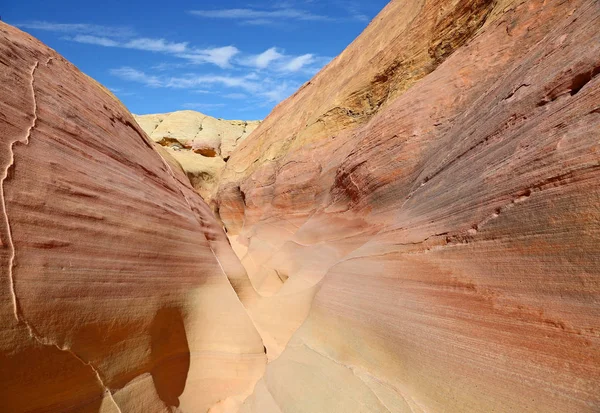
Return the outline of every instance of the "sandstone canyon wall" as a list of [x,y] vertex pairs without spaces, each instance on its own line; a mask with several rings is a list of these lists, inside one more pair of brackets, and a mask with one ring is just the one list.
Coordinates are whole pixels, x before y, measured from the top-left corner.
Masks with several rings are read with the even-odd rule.
[[0,109],[2,218],[0,222],[0,411],[8,413],[27,412],[188,412],[223,411],[219,406],[240,404],[263,372],[266,359],[262,341],[223,272],[243,271],[209,209],[191,187],[182,170],[162,160],[136,122],[117,100],[53,51],[19,30],[0,22]]
[[470,0],[393,0],[350,47],[272,113],[230,156],[211,200],[214,218],[168,150],[158,151],[118,101],[55,53],[16,29],[0,25],[0,130],[3,147],[0,308],[0,401],[8,412],[252,412],[256,413],[597,412],[600,406],[600,3],[592,0]]
[[249,121],[227,120],[214,118],[195,111],[187,110],[165,114],[134,115],[135,119],[141,127],[154,142],[160,145],[173,157],[177,160],[184,170],[192,185],[205,200],[210,200],[217,186],[221,174],[229,158],[236,147],[259,125],[261,121]]
[[213,203],[251,279],[235,286],[264,340],[271,361],[242,412],[589,412],[600,411],[600,5],[597,1],[414,1],[392,1],[353,44],[289,99],[279,105],[230,157]]

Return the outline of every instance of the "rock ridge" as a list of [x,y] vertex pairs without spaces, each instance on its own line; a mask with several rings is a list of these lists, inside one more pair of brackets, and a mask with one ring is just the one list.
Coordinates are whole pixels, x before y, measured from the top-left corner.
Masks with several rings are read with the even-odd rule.
[[245,121],[217,119],[192,110],[186,110],[162,114],[142,115],[135,116],[136,121],[154,142],[163,147],[167,153],[178,161],[186,173],[192,185],[206,201],[210,200],[217,186],[221,173],[235,148],[244,139],[259,125],[261,121]]

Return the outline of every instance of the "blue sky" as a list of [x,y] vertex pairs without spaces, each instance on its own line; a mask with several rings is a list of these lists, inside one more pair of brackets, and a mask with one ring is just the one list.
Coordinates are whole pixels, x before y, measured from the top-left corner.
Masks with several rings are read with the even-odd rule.
[[105,0],[97,2],[73,1],[8,0],[2,11],[2,19],[30,33],[63,55],[83,71],[108,87],[136,114],[159,113],[185,109],[193,109],[217,117],[229,119],[263,119],[276,104],[291,94],[355,39],[388,1],[318,0],[269,1],[249,0],[194,1],[176,0]]

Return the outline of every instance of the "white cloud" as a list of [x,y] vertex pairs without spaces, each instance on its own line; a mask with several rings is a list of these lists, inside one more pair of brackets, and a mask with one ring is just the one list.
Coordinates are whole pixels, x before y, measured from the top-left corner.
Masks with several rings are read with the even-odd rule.
[[251,20],[244,20],[240,22],[240,23],[244,25],[263,26],[270,26],[277,25],[277,23],[281,23],[273,20],[265,19],[255,19]]
[[135,36],[135,31],[130,28],[126,27],[105,26],[92,24],[80,23],[71,24],[69,23],[59,23],[44,21],[33,21],[31,22],[18,23],[14,25],[20,28],[29,29],[49,31],[61,33],[78,34],[85,34],[93,36],[116,38],[130,37]]
[[[254,92],[260,89],[260,85],[247,76],[202,75],[172,76],[173,77],[149,75],[142,71],[129,67],[123,67],[109,71],[111,74],[125,80],[132,81],[154,87],[159,87],[177,89],[193,89],[199,87],[204,87],[216,84],[232,88],[239,88],[250,92]],[[203,93],[205,89],[193,90],[198,93]]]
[[[272,47],[259,54],[243,55],[239,49],[232,45],[220,47],[206,48],[195,48],[190,46],[188,42],[172,42],[162,38],[134,37],[135,33],[130,29],[117,29],[107,26],[84,24],[67,24],[47,22],[22,23],[22,26],[68,34],[63,39],[75,42],[105,47],[122,48],[161,53],[177,57],[188,62],[183,64],[171,62],[158,65],[155,69],[169,70],[183,67],[187,64],[213,64],[225,70],[237,66],[245,66],[280,73],[302,72],[310,75],[316,72],[319,61],[314,55],[310,54],[299,56],[286,55],[283,50],[276,47]],[[260,11],[249,9],[231,9],[211,11],[214,16],[227,16],[243,14],[249,11],[251,16],[278,16],[282,18],[315,18],[307,16],[305,12],[287,7],[267,11]]]
[[261,69],[267,68],[273,62],[279,60],[285,56],[278,51],[276,47],[271,47],[264,52],[260,54],[248,57],[241,63],[243,64]]
[[[331,59],[311,53],[298,55],[286,54],[285,50],[275,46],[244,53],[233,45],[218,47],[197,47],[187,41],[172,41],[166,38],[144,37],[127,27],[114,27],[79,23],[69,24],[39,21],[20,24],[19,27],[56,32],[64,39],[74,42],[110,48],[117,48],[153,52],[162,56],[142,70],[132,67],[113,68],[110,73],[124,81],[117,84],[113,91],[121,96],[128,95],[132,89],[126,82],[133,82],[147,87],[169,89],[190,96],[188,107],[203,108],[216,105],[208,103],[192,103],[197,99],[201,101],[209,94],[232,100],[245,100],[249,106],[267,106],[272,103],[277,103],[290,95],[304,82]],[[252,8],[209,10],[197,10],[189,13],[206,18],[221,19],[247,24],[289,24],[295,21],[342,21],[350,18],[333,18],[303,10],[291,3],[281,3],[277,6],[261,10]],[[354,14],[354,19],[363,19],[358,9],[345,4],[347,14]],[[212,68],[215,73],[207,73],[196,65],[214,65],[221,69]],[[307,8],[308,0],[303,0],[302,4]]]
[[328,21],[333,20],[331,17],[315,14],[308,11],[292,8],[279,8],[271,10],[263,10],[244,8],[237,8],[235,9],[197,10],[192,10],[188,13],[202,17],[216,19],[229,19],[237,20],[242,23],[251,24],[269,24],[283,20],[312,21]]
[[287,82],[283,82],[272,87],[264,91],[262,94],[265,97],[272,103],[277,103],[281,101],[291,95],[297,88],[293,86],[290,86]]
[[240,52],[235,46],[226,46],[224,47],[205,49],[196,49],[187,53],[179,54],[178,57],[186,59],[195,64],[211,63],[223,68],[231,67],[231,59]]
[[65,38],[75,42],[87,44],[91,44],[98,45],[106,47],[118,47],[119,43],[112,39],[104,37],[100,37],[91,35],[77,35],[71,38]]
[[108,87],[109,90],[114,94],[120,96],[118,97],[129,96],[134,96],[135,94],[136,93],[126,91],[120,88]]
[[243,76],[213,75],[196,75],[176,76],[170,77],[149,75],[142,71],[129,67],[124,67],[111,70],[111,74],[125,80],[136,82],[152,87],[168,88],[173,89],[188,89],[194,92],[202,93],[206,89],[197,90],[197,88],[205,88],[213,86],[221,86],[235,90],[234,93],[229,94],[228,98],[242,98],[243,92],[258,98],[264,101],[276,103],[288,96],[299,86],[295,82],[291,84],[288,82],[270,78],[256,78],[254,73]]
[[[347,13],[347,17],[331,16],[315,13],[303,8],[294,7],[294,2],[280,2],[276,5],[268,9],[247,8],[213,9],[189,10],[190,14],[209,19],[221,19],[234,20],[240,24],[253,25],[280,25],[284,21],[307,21],[336,22],[353,21],[368,22],[369,17],[361,11],[361,5],[358,1],[337,0],[334,5]],[[303,1],[305,7],[314,1]]]
[[107,26],[84,24],[67,24],[48,22],[32,22],[19,24],[19,27],[50,31],[71,35],[62,38],[70,41],[106,47],[115,47],[170,54],[187,60],[191,63],[198,64],[211,63],[223,68],[231,67],[230,60],[240,52],[236,47],[230,46],[202,49],[190,48],[188,42],[171,42],[161,38],[136,37],[133,30],[125,28],[115,28]]
[[[317,56],[313,54],[306,54],[297,56],[285,54],[283,50],[276,47],[271,47],[261,54],[244,56],[238,59],[234,62],[239,65],[260,69],[260,71],[268,71],[272,74],[287,75],[295,74],[310,75],[314,75],[326,64],[331,60],[330,58]],[[254,76],[258,76],[255,72]]]
[[183,53],[186,51],[188,43],[187,42],[175,43],[169,42],[162,39],[142,38],[138,38],[123,42],[121,42],[111,38],[80,34],[73,37],[65,37],[64,39],[80,43],[90,44],[108,47],[118,47],[146,51],[168,53]]
[[207,49],[202,52],[208,56],[207,61],[215,64],[221,67],[226,67],[231,66],[229,62],[231,58],[239,53],[239,51],[236,47],[232,46],[226,46],[226,47]]
[[175,43],[168,42],[163,39],[142,38],[138,38],[129,41],[121,45],[121,47],[133,49],[157,52],[172,53],[182,53],[186,51],[188,43],[187,42]]
[[113,69],[109,72],[113,75],[119,77],[123,79],[140,83],[153,87],[163,87],[163,82],[157,77],[148,75],[145,73],[136,69],[129,67],[121,67],[123,68]]
[[260,84],[257,82],[246,76],[207,75],[197,75],[199,76],[170,77],[164,84],[165,87],[178,89],[185,88],[190,88],[217,84],[231,88],[239,88],[251,92],[257,92],[260,88]]
[[289,72],[296,72],[315,61],[315,58],[313,54],[306,54],[294,58],[281,67],[280,71]]

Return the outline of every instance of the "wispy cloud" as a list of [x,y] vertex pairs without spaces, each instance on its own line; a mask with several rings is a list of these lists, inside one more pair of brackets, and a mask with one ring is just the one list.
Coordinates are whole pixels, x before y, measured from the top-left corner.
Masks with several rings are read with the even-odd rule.
[[292,72],[297,72],[308,65],[314,62],[315,58],[313,54],[305,54],[292,59],[280,69],[283,71]]
[[[109,72],[113,77],[109,80],[116,88],[111,89],[120,96],[129,95],[131,90],[141,97],[144,88],[163,89],[151,91],[153,95],[169,94],[186,97],[184,107],[195,109],[214,108],[224,106],[238,106],[248,108],[267,107],[286,98],[330,61],[330,57],[320,56],[315,50],[286,50],[275,42],[264,48],[239,50],[240,44],[203,44],[191,41],[192,37],[169,36],[135,30],[131,27],[80,23],[60,23],[44,21],[31,21],[18,24],[22,29],[41,30],[55,33],[56,37],[92,48],[105,48],[104,53],[110,61],[123,55],[122,50],[128,50],[138,58],[139,65],[128,66],[116,64]],[[229,25],[235,24],[252,25],[296,26],[320,23],[324,24],[365,21],[368,17],[360,10],[369,8],[355,0],[332,0],[325,5],[315,0],[280,0],[260,5],[249,4],[240,8],[219,8],[218,4],[211,6],[200,5],[198,10],[191,10],[187,16],[188,20],[209,19]],[[121,49],[120,53],[108,50]],[[234,100],[244,100],[243,105]],[[246,28],[254,34],[255,30]]]
[[73,37],[65,37],[65,39],[80,43],[92,44],[107,47],[115,47],[175,55],[176,57],[188,60],[191,64],[198,64],[211,63],[222,68],[231,67],[230,59],[240,52],[233,46],[229,46],[204,49],[190,48],[188,42],[169,42],[164,39],[144,38],[138,38],[121,42],[107,38],[88,35],[77,35]]
[[119,96],[134,96],[135,94],[136,93],[126,91],[120,88],[110,87],[107,88],[113,93]]
[[93,36],[95,35],[80,34],[82,35],[77,35],[71,38],[67,37],[64,39],[74,41],[80,43],[90,44],[102,46],[107,47],[119,47],[119,42],[109,38],[105,37]]
[[[307,69],[307,73],[315,73],[314,67],[308,67],[313,63],[318,65],[319,61],[312,53],[299,56],[288,55],[280,48],[272,47],[259,54],[249,54],[245,55],[236,47],[232,45],[208,48],[192,47],[188,41],[174,42],[161,38],[140,37],[131,29],[80,23],[70,24],[38,21],[19,24],[22,27],[57,32],[63,34],[62,38],[69,41],[103,47],[120,48],[167,54],[184,60],[191,64],[212,64],[224,69],[242,66],[270,70],[280,73],[291,72],[296,72]],[[315,19],[323,17],[291,8],[281,8],[269,12],[255,11],[251,9],[235,9],[215,10],[206,13],[223,18],[243,14],[247,11],[252,11],[248,14],[253,17],[268,16],[276,16],[282,18],[309,19]],[[159,70],[168,70],[176,67],[177,63],[163,63]],[[199,10],[193,13],[204,13]]]
[[163,39],[143,38],[137,38],[125,41],[120,41],[105,37],[101,37],[90,35],[77,35],[72,37],[63,37],[64,39],[80,43],[90,44],[108,47],[118,47],[146,51],[168,53],[173,54],[186,52],[188,48],[188,42],[175,43],[169,42]]
[[276,103],[290,95],[299,86],[299,82],[281,80],[269,77],[261,77],[253,73],[241,76],[221,75],[210,74],[206,75],[198,75],[190,74],[183,76],[160,76],[150,75],[142,71],[129,67],[123,67],[111,70],[111,74],[122,79],[139,83],[156,88],[185,89],[193,92],[206,93],[206,87],[217,86],[233,89],[234,92],[223,95],[231,99],[240,99],[246,97],[246,93],[260,98],[267,102]]
[[[225,99],[244,99],[257,105],[266,105],[278,102],[290,95],[306,80],[306,76],[316,73],[329,59],[310,53],[299,55],[289,54],[282,48],[274,46],[258,53],[245,53],[232,45],[203,48],[197,47],[187,41],[174,41],[160,37],[155,38],[142,36],[129,27],[115,27],[81,23],[61,23],[37,21],[19,24],[21,28],[51,31],[68,41],[100,47],[128,49],[161,54],[168,57],[168,61],[143,70],[127,66],[110,69],[110,74],[122,80],[143,85],[150,88],[181,90],[192,93],[219,96]],[[227,9],[202,11],[196,10],[192,14],[208,18],[223,19],[241,18],[251,24],[261,24],[261,20],[296,21],[324,21],[332,19],[283,4],[278,8],[267,10],[243,9]],[[203,64],[215,65],[222,70],[217,73],[181,73]],[[198,108],[206,108],[206,103],[189,103]],[[129,94],[122,89],[113,89],[121,96]]]
[[156,76],[147,75],[146,73],[130,67],[120,67],[122,68],[113,69],[109,72],[113,75],[125,80],[132,81],[144,84],[148,86],[155,87],[163,87],[163,82]]
[[16,23],[15,26],[25,29],[42,30],[62,33],[79,34],[85,34],[93,36],[116,38],[121,38],[132,37],[136,35],[135,31],[129,27],[117,26],[107,26],[83,23],[59,23],[43,21],[32,21],[30,22]]
[[279,60],[285,57],[284,53],[280,53],[276,47],[272,47],[261,53],[257,55],[253,55],[249,56],[241,61],[242,64],[262,69],[269,67],[272,62]]
[[214,75],[210,74],[208,75],[190,75],[179,77],[172,77],[164,79],[163,87],[179,89],[193,89],[191,88],[206,86],[215,84],[231,88],[236,88],[245,90],[249,92],[258,92],[260,89],[260,85],[252,74],[244,76]]
[[263,10],[247,8],[220,9],[206,10],[193,10],[189,11],[190,14],[206,18],[236,20],[241,23],[250,24],[270,24],[277,21],[285,20],[308,21],[330,21],[335,19],[328,16],[317,14],[304,10],[286,7],[287,8],[278,8],[270,10]]
[[211,63],[223,68],[231,67],[231,59],[240,52],[235,46],[226,46],[222,47],[207,49],[194,49],[185,51],[184,53],[178,54],[178,57],[186,59],[195,64]]
[[209,48],[198,48],[190,47],[189,42],[171,42],[161,38],[139,37],[133,29],[79,23],[75,24],[68,24],[40,21],[21,23],[17,25],[22,28],[50,31],[63,34],[63,39],[79,43],[88,44],[99,46],[130,49],[168,54],[187,60],[191,63],[198,64],[211,63],[223,68],[231,67],[230,60],[240,51],[233,46]]
[[293,55],[286,54],[284,50],[276,47],[272,47],[261,53],[254,55],[247,55],[237,59],[236,63],[242,66],[250,67],[262,71],[264,70],[279,74],[288,74],[301,73],[307,75],[314,74],[327,63],[332,59],[325,57],[320,57],[313,54]]
[[127,48],[134,49],[157,52],[170,53],[184,53],[188,48],[188,42],[174,43],[168,42],[163,39],[142,38],[138,38],[129,41],[121,45],[122,47]]
[[297,89],[299,85],[292,85],[287,82],[282,82],[269,89],[264,91],[262,95],[268,99],[271,103],[277,103],[283,100],[289,96]]
[[336,0],[334,3],[341,13],[337,14],[333,16],[315,12],[307,9],[313,1],[308,1],[300,2],[294,1],[280,2],[279,4],[269,8],[233,8],[211,9],[202,9],[190,10],[189,13],[196,16],[208,19],[214,19],[231,20],[237,23],[245,25],[268,25],[281,26],[283,22],[342,22],[355,21],[366,22],[370,18],[362,11],[360,2],[350,0]]

